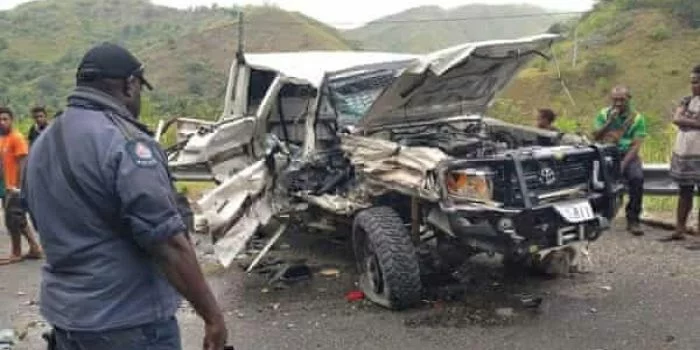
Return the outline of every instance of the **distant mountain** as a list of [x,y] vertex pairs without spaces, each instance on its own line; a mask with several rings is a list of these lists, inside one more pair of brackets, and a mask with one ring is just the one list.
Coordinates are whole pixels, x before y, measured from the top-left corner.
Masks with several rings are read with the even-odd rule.
[[0,11],[0,105],[9,105],[21,114],[26,114],[30,105],[42,103],[54,109],[61,106],[74,81],[74,72],[80,58],[89,47],[102,41],[111,41],[123,44],[145,62],[147,75],[156,87],[156,91],[148,94],[158,113],[193,115],[212,114],[219,108],[229,65],[234,56],[237,34],[236,24],[238,11],[243,10],[246,15],[246,48],[247,52],[322,49],[349,49],[350,45],[336,30],[298,13],[286,12],[274,7],[251,7],[239,8],[201,7],[183,10],[154,5],[145,0],[43,0],[28,3],[7,11]]
[[375,50],[420,53],[441,49],[453,45],[470,41],[514,38],[544,32],[552,25],[570,16],[552,15],[542,8],[530,5],[488,5],[475,4],[447,9],[436,6],[424,6],[411,9],[373,21],[360,28],[345,31],[345,36],[367,50]]

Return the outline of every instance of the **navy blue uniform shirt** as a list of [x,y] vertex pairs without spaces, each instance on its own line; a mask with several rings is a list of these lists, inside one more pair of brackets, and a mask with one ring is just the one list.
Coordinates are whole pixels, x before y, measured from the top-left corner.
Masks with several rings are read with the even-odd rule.
[[[79,87],[70,97],[68,107],[60,118],[67,148],[66,157],[77,182],[90,198],[86,200],[72,190],[60,169],[55,141],[57,120],[48,127],[34,145],[28,159],[22,191],[24,199],[45,251],[46,259],[42,274],[41,299],[41,312],[49,323],[64,330],[81,331],[101,331],[133,327],[171,318],[177,310],[180,297],[164,277],[148,252],[150,247],[187,230],[177,209],[171,180],[166,167],[166,158],[160,147],[139,123],[132,119],[125,107],[109,96],[92,89]],[[136,137],[127,137],[117,125],[124,126]]]

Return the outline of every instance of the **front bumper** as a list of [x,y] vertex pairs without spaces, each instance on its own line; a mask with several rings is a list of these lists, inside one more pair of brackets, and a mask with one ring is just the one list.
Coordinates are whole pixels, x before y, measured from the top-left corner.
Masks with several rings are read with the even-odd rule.
[[[484,249],[504,254],[524,255],[528,253],[535,253],[540,250],[561,247],[576,243],[595,241],[610,227],[610,221],[606,213],[611,202],[610,196],[598,193],[594,193],[583,199],[575,199],[519,210],[505,210],[481,208],[477,210],[469,208],[458,209],[447,214],[451,232],[460,240],[470,245],[481,245]],[[557,211],[556,206],[583,202],[587,200],[592,210],[592,217],[586,220],[573,222],[564,217]]]

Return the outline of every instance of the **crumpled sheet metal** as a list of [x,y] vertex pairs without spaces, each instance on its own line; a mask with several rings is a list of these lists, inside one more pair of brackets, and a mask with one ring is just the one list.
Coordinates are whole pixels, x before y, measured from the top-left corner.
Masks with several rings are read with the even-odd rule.
[[265,196],[260,200],[256,201],[248,208],[246,208],[241,218],[214,246],[214,250],[216,258],[223,267],[228,268],[234,260],[245,248],[247,243],[258,230],[260,228],[268,223],[272,217],[272,204],[269,196]]
[[261,226],[265,225],[270,221],[273,211],[273,205],[270,194],[265,192],[268,185],[267,167],[263,159],[253,164],[230,178],[207,194],[197,202],[202,211],[202,215],[207,218],[207,223],[210,234],[220,239],[214,245],[215,254],[220,263],[225,267],[230,266],[236,256],[244,249],[247,242]]
[[298,195],[310,203],[330,212],[340,215],[350,216],[359,210],[367,208],[371,206],[371,203],[366,203],[361,201],[357,201],[336,195],[324,194],[319,196],[315,196],[303,194]]
[[435,200],[439,197],[438,189],[429,175],[438,165],[442,161],[448,158],[446,154],[437,148],[423,147],[414,147],[402,146],[394,142],[384,140],[351,135],[343,135],[341,147],[358,171],[362,172],[375,184],[382,183],[399,187],[403,192],[414,191],[420,196],[428,199]]

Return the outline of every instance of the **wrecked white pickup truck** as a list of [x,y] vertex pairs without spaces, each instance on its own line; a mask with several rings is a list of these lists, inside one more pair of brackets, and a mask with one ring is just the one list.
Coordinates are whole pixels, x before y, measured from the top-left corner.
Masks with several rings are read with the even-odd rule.
[[228,267],[257,232],[274,222],[277,228],[261,255],[276,241],[290,223],[341,230],[351,233],[360,275],[360,286],[372,301],[390,308],[405,308],[420,300],[424,271],[454,269],[476,253],[502,254],[506,263],[569,267],[576,264],[578,245],[598,239],[618,209],[622,187],[619,181],[619,157],[614,148],[589,143],[581,137],[510,124],[484,116],[495,97],[532,57],[540,55],[559,37],[549,34],[515,40],[469,43],[423,56],[364,52],[316,52],[237,55],[230,72],[223,115],[217,122],[179,121],[179,143],[169,150],[170,167],[175,179],[213,181],[219,185],[198,200],[199,221],[213,237],[217,258]]

